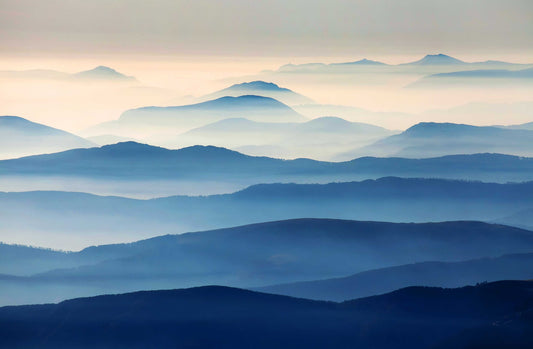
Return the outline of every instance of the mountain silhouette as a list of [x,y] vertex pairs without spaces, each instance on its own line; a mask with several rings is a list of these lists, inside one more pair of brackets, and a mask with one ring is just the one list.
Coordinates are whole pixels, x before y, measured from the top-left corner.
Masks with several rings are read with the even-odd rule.
[[41,124],[35,123],[23,118],[15,116],[0,116],[0,158],[15,158],[29,155],[56,152],[76,148],[86,148],[95,146],[95,144],[87,140],[67,132]]
[[72,75],[73,78],[78,79],[82,79],[89,80],[93,79],[98,80],[116,80],[135,81],[136,79],[131,76],[127,76],[121,73],[120,73],[113,69],[105,66],[98,66],[90,70],[80,72]]
[[289,105],[307,104],[314,102],[310,99],[289,89],[281,87],[274,83],[262,81],[258,80],[259,81],[254,81],[235,84],[226,88],[207,95],[201,98],[203,100],[210,100],[228,96],[236,97],[246,95],[255,95],[272,98]]
[[[108,178],[121,178],[132,180],[137,178],[174,180],[193,179],[197,181],[231,181],[247,185],[260,182],[284,182],[291,181],[318,182],[357,180],[364,178],[376,178],[384,176],[441,177],[497,181],[531,180],[530,174],[533,168],[533,159],[496,154],[454,155],[428,159],[382,158],[365,157],[338,163],[299,159],[289,161],[265,157],[248,156],[238,152],[213,146],[195,146],[173,150],[132,142],[122,142],[97,148],[68,150],[64,152],[0,161],[0,174],[7,175],[22,174],[36,176],[49,175],[90,178],[101,180]],[[386,153],[403,153],[412,156],[424,151],[424,155],[437,152],[425,143],[450,141],[450,150],[459,137],[460,132],[472,132],[475,141],[498,144],[492,137],[503,134],[510,142],[524,143],[520,136],[525,133],[527,141],[532,131],[506,130],[494,127],[480,128],[458,125],[423,124],[396,136],[392,136],[366,148],[365,152]],[[302,134],[332,127],[337,127],[344,122],[334,119],[321,119],[297,126]],[[348,139],[351,132],[375,132],[374,127],[358,124],[351,124],[346,129]],[[223,128],[228,122],[230,128],[237,123],[251,132],[254,127],[263,127],[241,119],[222,123]],[[267,125],[274,129],[280,125]],[[510,140],[515,135],[515,141]]]
[[391,267],[366,271],[347,277],[276,285],[258,288],[257,291],[310,299],[334,301],[341,301],[390,292],[396,289],[411,286],[459,287],[463,285],[506,279],[528,280],[533,278],[533,272],[529,267],[533,262],[533,253],[507,255],[494,258],[487,258],[456,262],[424,262]]
[[465,64],[465,62],[447,55],[443,54],[428,54],[420,60],[408,63],[405,63],[405,65],[458,65]]
[[487,86],[485,85],[501,86],[501,84],[526,84],[528,87],[533,81],[533,67],[519,70],[499,69],[481,69],[447,72],[428,75],[413,83],[407,86],[409,88],[421,88],[442,87]]
[[244,95],[236,97],[227,96],[195,104],[179,106],[158,107],[152,106],[128,110],[123,113],[118,120],[108,122],[94,126],[84,131],[87,135],[112,134],[137,138],[141,138],[162,133],[177,132],[182,132],[214,122],[229,118],[241,117],[260,122],[299,122],[307,120],[288,106],[272,98],[253,95]]
[[531,67],[531,64],[520,64],[490,60],[478,62],[466,62],[450,56],[441,53],[439,54],[429,54],[416,61],[392,65],[385,64],[381,62],[364,59],[353,62],[346,62],[326,64],[322,63],[287,64],[280,67],[275,73],[293,73],[322,74],[339,73],[354,74],[370,72],[383,73],[407,73],[428,74],[448,72],[454,72],[459,68],[463,70],[488,69],[517,69]]
[[[532,182],[502,184],[430,179],[384,178],[357,182],[322,184],[274,184],[256,185],[232,194],[201,196],[176,196],[145,200],[133,199],[66,192],[18,192],[0,193],[0,209],[3,215],[0,231],[3,242],[30,243],[40,246],[66,249],[81,248],[88,245],[129,241],[150,237],[158,233],[177,233],[194,230],[201,230],[302,217],[322,217],[326,218],[402,222],[417,222],[459,220],[493,221],[533,207]],[[147,185],[140,180],[137,185]],[[513,251],[503,251],[499,254],[509,253]],[[119,183],[116,179],[108,183]]]
[[[531,281],[502,281],[454,289],[411,287],[380,296],[359,299],[343,303],[321,302],[266,294],[218,286],[174,290],[150,291],[76,299],[54,304],[0,308],[0,344],[5,347],[32,348],[74,347],[79,348],[212,347],[225,348],[298,348],[350,348],[359,347],[413,349],[431,348],[454,339],[456,347],[469,344],[464,340],[457,340],[457,336],[469,331],[469,341],[486,341],[485,334],[497,331],[511,331],[518,335],[500,337],[497,344],[504,348],[532,346],[533,342],[527,334],[533,327],[528,317],[519,315],[531,313],[532,291]],[[514,321],[506,324],[511,317]]]
[[[468,221],[433,223],[398,223],[368,222],[326,219],[292,219],[177,235],[166,235],[130,243],[90,247],[77,252],[64,253],[30,249],[22,246],[0,245],[11,257],[3,262],[0,274],[12,274],[7,278],[0,278],[0,294],[4,304],[16,304],[55,301],[72,297],[141,290],[216,284],[251,288],[276,284],[341,277],[373,269],[390,267],[409,263],[436,260],[447,262],[499,256],[503,254],[531,252],[533,248],[533,232],[506,226]],[[398,287],[415,284],[434,284],[450,282],[446,265],[440,269],[434,267],[435,275],[421,273],[419,279],[409,279],[408,271],[398,273]],[[359,292],[383,292],[387,291],[387,278],[382,282],[360,290]],[[501,262],[500,274],[495,269],[491,275],[503,275],[513,266],[519,266],[519,262],[505,264]],[[521,273],[510,271],[508,276],[525,275],[525,270]],[[471,282],[477,280],[467,275],[463,279]],[[144,206],[143,210],[151,210],[150,206]],[[14,271],[20,272],[13,280]],[[477,270],[483,271],[483,264]],[[161,230],[154,226],[153,231]]]
[[[149,142],[172,148],[177,148],[198,144],[219,146],[239,150],[251,155],[266,156],[281,158],[293,158],[312,157],[316,159],[329,159],[340,151],[368,144],[395,133],[383,128],[367,124],[350,122],[340,118],[332,117],[323,117],[300,123],[275,123],[257,122],[241,118],[226,119],[194,129],[182,134],[165,137],[158,136],[148,139]],[[250,147],[257,147],[262,149],[257,153],[249,151]],[[266,147],[277,148],[274,152],[264,151]]]
[[[445,123],[424,122],[415,125],[400,134],[388,137],[351,153],[365,154],[379,156],[398,156],[412,158],[422,158],[440,156],[452,154],[497,153],[502,153],[525,156],[531,156],[533,152],[533,132],[528,130],[503,129],[498,127],[482,126],[474,126],[461,124]],[[350,152],[344,155],[349,156]]]

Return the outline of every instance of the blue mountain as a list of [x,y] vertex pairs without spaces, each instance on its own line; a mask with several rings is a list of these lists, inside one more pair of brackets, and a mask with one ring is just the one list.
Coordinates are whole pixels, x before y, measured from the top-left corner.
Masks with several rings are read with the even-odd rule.
[[[529,130],[504,129],[497,127],[484,127],[460,124],[427,122],[422,122],[411,127],[402,133],[378,141],[360,150],[355,150],[352,154],[364,154],[382,156],[399,156],[413,158],[420,158],[440,156],[451,154],[496,153],[502,153],[525,156],[533,156],[533,132]],[[350,156],[348,152],[345,156]]]
[[0,158],[15,158],[28,155],[57,152],[69,149],[93,147],[95,144],[87,140],[70,133],[44,125],[36,123],[20,117],[14,116],[0,116]]
[[[57,153],[0,161],[0,174],[9,175],[22,174],[35,176],[50,175],[91,178],[95,179],[116,178],[132,179],[137,178],[167,179],[232,180],[240,182],[240,178],[260,178],[264,181],[300,181],[311,178],[320,178],[324,181],[328,181],[388,176],[435,177],[444,177],[499,181],[518,180],[530,180],[533,160],[529,158],[495,154],[456,155],[418,160],[402,158],[379,158],[365,157],[338,163],[299,159],[290,161],[264,157],[248,156],[228,149],[210,146],[195,146],[173,150],[132,142],[123,142],[98,148],[76,149]],[[476,140],[481,139],[486,144],[490,141],[497,145],[494,141],[494,135],[504,135],[509,144],[518,143],[523,145],[522,134],[527,135],[526,140],[533,132],[518,130],[506,130],[494,127],[480,128],[468,126],[437,124],[421,124],[399,135],[387,138],[380,143],[375,143],[375,149],[384,148],[391,153],[398,152],[416,142],[423,144],[430,150],[428,143],[446,140],[452,145],[459,139],[458,135],[473,130],[477,132]],[[307,131],[339,126],[344,121],[335,119],[321,119],[297,126]],[[350,127],[365,130],[368,126],[355,124]],[[261,180],[252,180],[256,183]],[[504,167],[506,172],[502,173]]]
[[450,289],[419,287],[404,288],[388,294],[338,303],[313,301],[216,286],[176,290],[150,291],[76,299],[54,304],[0,308],[0,344],[4,347],[33,348],[144,348],[148,347],[167,348],[171,347],[224,348],[376,348],[420,349],[437,347],[450,348],[527,348],[533,345],[530,334],[533,328],[530,318],[532,298],[532,281],[501,281],[482,285]]
[[249,82],[239,83],[207,95],[201,98],[204,100],[209,100],[228,96],[232,96],[236,97],[246,95],[256,95],[273,98],[289,105],[307,104],[314,102],[310,99],[289,89],[281,87],[274,83],[262,81],[253,81]]
[[492,258],[486,258],[457,262],[423,262],[366,271],[353,275],[345,277],[285,284],[256,288],[257,291],[302,298],[333,301],[341,301],[390,292],[400,288],[417,285],[452,288],[484,282],[491,282],[503,279],[529,280],[533,278],[533,271],[529,266],[533,265],[533,253],[515,254]]

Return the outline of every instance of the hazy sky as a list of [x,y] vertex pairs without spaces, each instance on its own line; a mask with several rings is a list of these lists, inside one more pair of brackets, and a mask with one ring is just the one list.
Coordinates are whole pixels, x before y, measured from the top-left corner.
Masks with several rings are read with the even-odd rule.
[[468,57],[475,56],[533,58],[533,1],[529,0],[302,0],[111,0],[0,0],[0,45],[3,55],[43,55],[83,56],[99,53],[137,55],[314,56],[326,57],[408,55],[442,52]]

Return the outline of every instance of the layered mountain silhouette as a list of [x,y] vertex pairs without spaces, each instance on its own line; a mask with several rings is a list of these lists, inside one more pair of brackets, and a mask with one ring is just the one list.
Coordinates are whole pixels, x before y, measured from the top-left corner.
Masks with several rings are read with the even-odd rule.
[[407,86],[413,88],[448,87],[457,87],[468,86],[473,84],[482,85],[491,84],[495,86],[501,86],[501,84],[525,84],[529,85],[533,83],[533,68],[516,70],[502,69],[490,69],[468,70],[433,74],[425,77]]
[[31,242],[39,246],[72,249],[89,245],[133,240],[150,237],[157,233],[176,233],[299,217],[325,217],[329,218],[405,222],[443,221],[448,220],[471,220],[492,221],[533,207],[532,182],[509,184],[501,184],[430,179],[383,178],[378,180],[321,185],[317,184],[277,184],[257,185],[232,194],[193,197],[181,196],[144,200],[99,196],[79,193],[49,192],[0,193],[0,208],[3,216],[0,231],[5,242],[24,243]]
[[295,105],[313,103],[311,99],[286,88],[281,87],[274,83],[262,81],[258,80],[259,81],[254,81],[235,84],[229,87],[201,97],[202,100],[211,100],[227,96],[239,97],[245,95],[255,95],[272,98],[289,105]]
[[148,139],[149,143],[156,144],[172,148],[179,148],[192,145],[212,145],[235,149],[251,155],[268,156],[279,158],[299,158],[304,157],[318,159],[328,159],[340,152],[354,147],[366,145],[384,137],[394,134],[394,132],[380,127],[362,123],[352,123],[340,118],[332,117],[322,117],[302,123],[273,123],[257,122],[246,119],[227,119],[194,129],[182,134],[166,137],[156,136]]
[[463,285],[471,285],[482,282],[491,282],[503,279],[509,279],[528,280],[533,278],[533,271],[530,267],[533,263],[533,253],[507,255],[494,258],[486,258],[457,262],[424,262],[391,267],[366,271],[347,277],[276,285],[258,288],[257,291],[303,298],[320,300],[339,301],[375,295],[393,291],[400,288],[418,285],[442,287],[459,287]]
[[114,81],[137,82],[136,78],[131,76],[127,76],[119,72],[112,68],[104,66],[98,66],[92,69],[72,74],[53,70],[41,69],[37,69],[21,71],[0,71],[0,77],[11,78],[21,78],[43,80],[53,80],[76,81]]
[[[7,175],[21,174],[35,176],[48,175],[91,178],[96,180],[108,178],[147,179],[193,179],[197,181],[235,181],[241,183],[303,181],[307,182],[348,180],[386,176],[441,177],[499,181],[531,180],[533,159],[496,154],[456,155],[425,159],[389,158],[379,158],[365,157],[339,163],[299,159],[289,161],[265,157],[253,157],[223,148],[208,146],[195,146],[173,150],[132,142],[123,142],[117,144],[87,149],[76,149],[57,153],[0,161],[0,174]],[[437,151],[426,144],[433,140],[450,142],[450,153],[454,142],[464,129],[465,138],[487,143],[492,140],[496,147],[499,143],[489,136],[503,134],[510,143],[526,143],[519,137],[523,134],[530,138],[532,131],[505,130],[498,128],[481,128],[459,125],[422,124],[396,136],[392,136],[369,147],[366,152],[396,153],[401,152],[412,156],[414,151],[426,147],[425,156]],[[338,119],[323,119],[297,126],[306,133],[328,128],[331,120],[335,129]],[[373,127],[359,124],[345,124],[347,131],[360,130],[377,131]],[[237,120],[234,122],[247,124],[250,129],[259,125],[245,121]],[[410,148],[414,143],[419,148]],[[471,130],[474,136],[469,138]],[[273,130],[278,126],[272,125]]]
[[[263,286],[271,284],[345,276],[367,270],[430,260],[454,261],[513,253],[529,252],[533,250],[533,232],[506,226],[467,221],[417,224],[403,224],[322,219],[295,219],[178,235],[167,235],[127,244],[106,245],[87,248],[79,252],[64,253],[13,246],[0,246],[13,257],[2,264],[2,273],[19,270],[18,277],[2,277],[0,282],[4,304],[45,302],[77,296],[138,290],[218,284],[246,287]],[[434,267],[435,275],[421,273],[419,279],[408,280],[409,272],[398,273],[398,288],[417,280],[422,284],[426,277],[429,284],[450,281],[445,267],[441,272]],[[509,270],[520,263],[499,261],[492,266],[500,265],[500,274],[494,269],[491,275],[502,275],[509,271],[509,276],[526,275],[525,271],[520,273]],[[387,279],[374,286],[379,293],[380,285],[386,289]],[[485,281],[473,277],[464,280]],[[61,268],[53,270],[54,263]]]
[[497,127],[475,126],[460,124],[425,122],[413,126],[400,134],[391,136],[361,149],[343,154],[341,158],[352,157],[356,154],[364,154],[378,156],[398,156],[412,158],[422,158],[440,156],[451,154],[501,153],[525,156],[531,156],[533,152],[533,132],[529,130],[504,129]]
[[328,64],[320,63],[290,64],[285,65],[279,68],[276,72],[281,73],[336,73],[340,72],[349,73],[357,73],[367,71],[379,73],[413,73],[444,72],[454,72],[459,68],[463,70],[488,69],[518,69],[532,66],[529,64],[518,64],[500,61],[489,60],[481,62],[466,62],[444,54],[441,53],[437,54],[428,54],[419,60],[411,62],[394,65],[390,65],[375,61],[364,59],[354,62],[334,63]]
[[266,348],[322,348],[326,347],[345,348],[363,347],[382,348],[431,348],[452,341],[455,347],[482,347],[490,339],[488,347],[527,348],[533,344],[529,333],[533,328],[531,320],[527,314],[531,313],[532,291],[531,281],[501,281],[492,283],[454,289],[411,287],[380,296],[359,299],[343,303],[321,302],[260,293],[231,288],[214,286],[177,290],[153,291],[75,299],[56,304],[0,308],[0,342],[2,346],[24,348],[92,347],[107,348],[184,347],[208,347],[229,348],[243,347]]
[[224,97],[200,103],[180,106],[158,107],[146,107],[128,110],[123,113],[118,120],[97,125],[85,131],[87,135],[110,134],[142,138],[150,135],[169,132],[182,132],[214,122],[229,118],[242,117],[255,121],[264,122],[301,122],[307,119],[286,105],[272,98],[253,95],[246,95],[237,97]]
[[503,217],[499,217],[493,221],[495,222],[499,222],[504,224],[508,224],[519,227],[522,227],[529,230],[533,230],[533,208],[528,208],[508,215]]
[[34,154],[51,153],[76,148],[85,148],[94,147],[95,143],[92,142],[67,132],[41,124],[35,123],[23,118],[15,116],[0,116],[0,158],[15,158]]

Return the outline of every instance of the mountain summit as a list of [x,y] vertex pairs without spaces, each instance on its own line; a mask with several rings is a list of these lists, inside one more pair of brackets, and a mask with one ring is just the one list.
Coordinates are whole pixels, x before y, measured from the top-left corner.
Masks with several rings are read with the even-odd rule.
[[433,54],[428,54],[423,58],[417,61],[415,61],[410,63],[406,63],[406,65],[446,65],[465,64],[465,62],[447,55],[443,54],[439,54],[431,55]]
[[95,79],[104,80],[108,79],[113,80],[137,80],[131,76],[127,76],[109,67],[103,66],[98,66],[93,69],[85,71],[80,72],[73,75],[74,78],[83,79]]
[[281,87],[275,83],[258,80],[255,81],[239,83],[207,95],[202,97],[201,100],[208,100],[228,96],[237,97],[245,95],[255,95],[273,98],[290,105],[307,104],[314,102],[311,99],[295,92],[287,88]]

